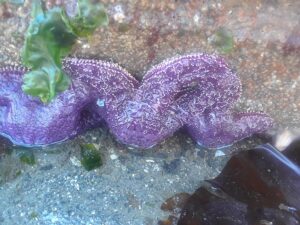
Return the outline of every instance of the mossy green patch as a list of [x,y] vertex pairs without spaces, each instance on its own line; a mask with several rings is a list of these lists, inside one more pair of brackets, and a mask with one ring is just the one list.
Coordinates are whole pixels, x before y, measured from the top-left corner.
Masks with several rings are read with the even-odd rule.
[[21,162],[28,165],[34,165],[36,163],[35,158],[35,157],[32,151],[28,150],[20,150],[20,152],[18,152],[18,155]]
[[29,216],[30,219],[32,220],[38,218],[38,216],[37,212],[33,211],[32,211]]
[[130,24],[126,23],[121,23],[120,25],[119,23],[118,30],[119,32],[124,33],[130,30],[131,27]]
[[102,165],[102,159],[100,151],[92,144],[81,144],[81,158],[82,156],[81,162],[82,166],[88,171],[98,168]]
[[16,177],[20,176],[22,174],[21,170],[18,170],[15,175],[16,175]]
[[220,27],[212,37],[211,40],[210,40],[213,45],[218,48],[219,51],[223,53],[229,53],[233,50],[234,46],[234,44],[233,35],[231,31],[223,27]]

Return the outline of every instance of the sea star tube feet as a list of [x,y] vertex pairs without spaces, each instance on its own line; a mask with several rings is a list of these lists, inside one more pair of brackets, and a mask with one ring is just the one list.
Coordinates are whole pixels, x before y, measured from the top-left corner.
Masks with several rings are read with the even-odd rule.
[[35,98],[24,94],[21,88],[22,82],[22,77],[26,70],[22,68],[7,67],[0,70],[0,134],[9,138],[16,144],[29,146],[46,145],[72,138],[78,134],[92,127],[97,127],[103,119],[117,140],[127,145],[142,148],[149,148],[170,136],[176,131],[183,127],[195,141],[207,147],[220,147],[231,144],[256,132],[263,132],[272,125],[272,119],[264,113],[232,113],[232,107],[241,94],[241,86],[239,78],[232,71],[221,57],[200,53],[173,58],[163,62],[148,71],[141,82],[138,81],[126,71],[115,64],[98,60],[90,60],[69,58],[64,61],[64,70],[71,77],[72,83],[68,90],[59,94],[53,101],[46,105],[42,103]]

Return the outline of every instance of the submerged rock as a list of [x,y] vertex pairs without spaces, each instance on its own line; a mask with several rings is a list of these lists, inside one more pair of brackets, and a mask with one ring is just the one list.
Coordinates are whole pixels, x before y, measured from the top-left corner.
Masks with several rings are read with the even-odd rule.
[[82,156],[81,162],[82,166],[88,171],[98,168],[101,166],[102,166],[102,159],[100,151],[94,145],[90,143],[85,143],[87,144],[81,144],[81,158]]

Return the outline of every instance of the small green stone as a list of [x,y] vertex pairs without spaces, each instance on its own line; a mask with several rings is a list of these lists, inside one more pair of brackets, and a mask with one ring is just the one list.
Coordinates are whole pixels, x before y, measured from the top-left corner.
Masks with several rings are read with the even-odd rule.
[[216,32],[211,38],[210,42],[222,52],[225,53],[229,53],[233,50],[234,46],[234,44],[233,35],[231,31],[225,28],[221,27]]
[[35,219],[39,216],[38,215],[37,213],[33,211],[34,212],[31,212],[30,217],[31,221],[33,219]]
[[131,26],[130,28],[130,24],[125,23],[121,23],[118,27],[118,31],[124,33],[130,30]]
[[102,158],[100,153],[93,144],[81,144],[81,158],[82,156],[81,162],[82,166],[88,171],[95,169],[101,166],[102,164]]
[[21,170],[18,170],[16,173],[16,177],[20,176],[22,174]]
[[36,164],[35,163],[35,157],[32,151],[28,150],[22,150],[18,153],[20,161],[25,164],[32,165]]

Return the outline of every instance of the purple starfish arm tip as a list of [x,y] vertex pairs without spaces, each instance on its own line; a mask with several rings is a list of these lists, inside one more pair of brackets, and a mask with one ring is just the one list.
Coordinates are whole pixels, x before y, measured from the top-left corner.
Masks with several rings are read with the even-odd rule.
[[167,60],[149,70],[140,83],[126,71],[117,65],[110,63],[96,60],[66,59],[64,63],[64,70],[72,79],[72,85],[67,91],[60,93],[54,101],[47,105],[42,104],[36,99],[26,95],[21,91],[22,77],[26,70],[22,68],[1,68],[0,73],[0,134],[9,138],[16,144],[30,146],[51,144],[71,138],[92,127],[97,127],[103,119],[115,137],[124,144],[141,148],[149,148],[170,136],[183,126],[197,142],[208,147],[219,147],[231,144],[256,132],[262,132],[272,126],[272,119],[264,113],[235,113],[231,112],[232,107],[241,94],[241,85],[238,77],[220,57],[206,54],[193,54]]
[[194,118],[192,123],[188,126],[188,130],[191,136],[196,140],[199,145],[205,146],[211,148],[217,148],[225,146],[230,145],[242,139],[250,136],[255,133],[261,133],[273,125],[273,121],[267,114],[251,112],[247,113],[234,113],[228,112],[222,113],[210,112],[212,113],[202,115]]

